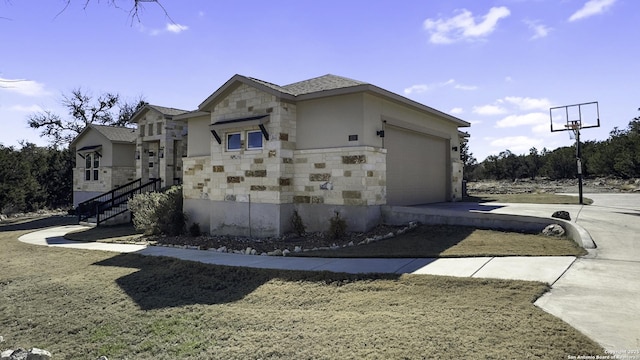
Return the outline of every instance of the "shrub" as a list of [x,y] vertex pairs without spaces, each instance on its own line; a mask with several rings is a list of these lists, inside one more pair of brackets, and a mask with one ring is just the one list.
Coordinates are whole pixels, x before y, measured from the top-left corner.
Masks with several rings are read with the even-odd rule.
[[347,225],[345,219],[341,218],[339,212],[336,212],[334,217],[329,218],[330,225],[329,228],[329,236],[334,239],[342,238],[346,233]]
[[302,236],[304,235],[306,231],[306,227],[304,224],[302,219],[296,209],[294,211],[291,218],[291,223],[294,231],[298,236]]
[[132,213],[133,221],[135,228],[143,231],[148,235],[164,234],[169,235],[178,235],[184,233],[186,225],[186,216],[183,211],[182,200],[182,189],[178,186],[174,186],[164,193],[149,193],[139,194],[135,196],[129,201],[128,206]]
[[195,222],[191,224],[189,228],[189,234],[193,237],[197,237],[201,235],[200,223]]

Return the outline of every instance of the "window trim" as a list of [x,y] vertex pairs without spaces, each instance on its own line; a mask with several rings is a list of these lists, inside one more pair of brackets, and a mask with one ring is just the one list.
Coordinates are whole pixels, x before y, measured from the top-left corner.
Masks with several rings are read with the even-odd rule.
[[[229,132],[225,134],[225,139],[226,143],[225,145],[226,151],[241,151],[242,149],[242,132]],[[237,148],[231,148],[229,147],[230,143],[229,141],[229,137],[234,135],[238,135],[239,137],[239,143]]]
[[[264,143],[263,134],[261,130],[248,130],[245,132],[246,142],[246,149],[249,150],[260,150],[264,149]],[[258,136],[260,140],[260,146],[258,147],[253,147],[251,146],[251,142],[249,140],[249,135],[252,134],[258,134]]]

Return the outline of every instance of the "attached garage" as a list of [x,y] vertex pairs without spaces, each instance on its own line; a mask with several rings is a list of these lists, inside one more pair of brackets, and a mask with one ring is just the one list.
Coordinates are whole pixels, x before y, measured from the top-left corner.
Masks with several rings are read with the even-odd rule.
[[413,205],[448,201],[448,186],[450,182],[449,167],[450,157],[448,149],[450,141],[447,139],[408,129],[387,124],[385,131],[384,146],[387,150],[387,205]]

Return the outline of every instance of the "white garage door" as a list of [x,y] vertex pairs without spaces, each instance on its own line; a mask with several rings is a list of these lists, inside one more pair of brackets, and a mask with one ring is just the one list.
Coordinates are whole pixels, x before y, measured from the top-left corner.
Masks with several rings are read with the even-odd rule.
[[445,139],[416,132],[393,126],[388,125],[385,129],[385,146],[387,150],[387,205],[412,205],[447,201],[448,165],[447,146],[449,142]]

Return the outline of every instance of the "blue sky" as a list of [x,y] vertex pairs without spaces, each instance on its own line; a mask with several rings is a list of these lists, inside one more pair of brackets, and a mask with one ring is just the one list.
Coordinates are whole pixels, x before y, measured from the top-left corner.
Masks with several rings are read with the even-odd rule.
[[478,160],[507,149],[520,155],[532,147],[553,149],[573,143],[568,134],[549,132],[549,107],[595,101],[599,101],[601,128],[582,130],[582,140],[604,140],[615,126],[623,129],[633,117],[640,115],[640,2],[633,0],[606,0],[400,1],[392,0],[258,1],[160,0],[170,17],[152,3],[145,3],[139,21],[132,21],[128,11],[133,1],[119,0],[120,9],[105,1],[91,0],[85,9],[85,0],[73,0],[63,12],[65,0],[0,1],[0,125],[0,144],[16,147],[21,139],[45,146],[48,141],[26,125],[27,114],[45,109],[64,114],[59,104],[62,94],[80,86],[96,95],[106,91],[119,92],[126,100],[142,96],[152,104],[191,110],[236,73],[283,85],[330,73],[368,82],[470,122],[470,149]]

